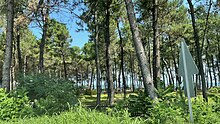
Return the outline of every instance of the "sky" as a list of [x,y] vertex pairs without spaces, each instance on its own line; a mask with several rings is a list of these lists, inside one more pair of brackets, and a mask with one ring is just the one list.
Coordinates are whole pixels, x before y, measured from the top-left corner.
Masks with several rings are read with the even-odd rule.
[[[72,46],[78,46],[82,48],[85,43],[88,42],[89,38],[89,32],[85,31],[76,32],[78,31],[76,31],[78,27],[76,23],[77,19],[78,18],[73,18],[73,16],[68,13],[62,12],[58,12],[60,13],[52,13],[50,16],[50,18],[56,19],[58,21],[62,23],[65,23],[69,31],[70,35],[72,39],[71,47]],[[34,23],[31,23],[29,27],[29,28],[37,38],[37,39],[41,39],[42,31],[41,29],[36,27]],[[81,13],[77,10],[74,12],[79,15]],[[83,26],[86,27],[86,25]]]

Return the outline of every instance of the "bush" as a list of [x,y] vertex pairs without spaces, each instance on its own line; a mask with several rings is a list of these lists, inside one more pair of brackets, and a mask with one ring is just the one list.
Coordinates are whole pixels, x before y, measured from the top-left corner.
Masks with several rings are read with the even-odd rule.
[[[165,89],[167,90],[161,91],[164,93],[160,93],[160,98],[158,99],[158,103],[156,103],[152,102],[143,92],[141,92],[137,95],[139,96],[131,95],[129,97],[126,101],[119,102],[116,107],[114,111],[123,111],[126,105],[128,106],[128,111],[132,117],[139,117],[144,118],[146,119],[146,123],[153,124],[171,124],[169,123],[177,124],[175,123],[182,124],[189,123],[189,115],[188,102],[186,97],[181,98],[176,92],[172,92],[168,91],[170,89]],[[217,93],[219,92],[216,88],[212,90],[212,93],[216,95],[209,96],[209,101],[208,103],[203,100],[202,96],[198,96],[194,98],[191,98],[192,104],[193,113],[194,121],[197,124],[206,124],[219,123],[220,121],[219,115],[220,113],[220,100],[218,99],[220,95]]]
[[17,118],[19,117],[22,118],[34,115],[30,104],[30,100],[28,99],[26,90],[22,89],[14,90],[16,91],[11,91],[10,93],[6,93],[4,89],[0,88],[0,120],[7,120]]
[[24,77],[20,77],[18,81],[20,82],[19,88],[23,88],[27,89],[30,100],[35,103],[34,110],[38,115],[45,114],[49,114],[58,113],[65,110],[69,109],[70,106],[74,106],[77,102],[76,89],[73,83],[70,81],[65,80],[56,78],[50,78],[44,75],[38,74],[36,75],[28,75]]

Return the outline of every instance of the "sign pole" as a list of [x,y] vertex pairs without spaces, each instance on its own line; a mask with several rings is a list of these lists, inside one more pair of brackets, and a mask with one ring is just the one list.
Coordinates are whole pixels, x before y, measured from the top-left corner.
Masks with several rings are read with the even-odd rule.
[[184,83],[186,83],[186,87],[188,99],[188,103],[190,114],[190,119],[191,123],[194,123],[193,116],[192,108],[191,101],[190,92],[189,87],[188,76],[187,72],[188,74],[188,72],[186,64],[186,59],[184,58],[186,58],[185,54],[185,50],[183,46],[184,46],[183,42],[181,42],[181,47],[183,58],[183,64],[184,72],[185,76],[184,77],[186,82]]

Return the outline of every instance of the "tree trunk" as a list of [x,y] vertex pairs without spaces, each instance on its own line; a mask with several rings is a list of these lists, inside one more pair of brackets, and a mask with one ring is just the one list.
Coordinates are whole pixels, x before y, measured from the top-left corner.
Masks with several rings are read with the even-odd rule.
[[120,66],[122,74],[122,78],[124,90],[124,100],[126,97],[126,83],[124,71],[124,54],[123,45],[124,47],[123,40],[121,34],[120,27],[119,29],[119,24],[118,20],[116,20],[118,32],[120,40],[120,45],[121,51],[120,55],[121,61],[120,65],[121,64]]
[[[218,54],[216,64],[217,62],[218,75],[219,83],[220,81],[220,40],[218,40]],[[218,39],[218,38],[217,37],[217,39]]]
[[100,69],[99,54],[99,30],[98,21],[97,10],[95,13],[95,22],[96,26],[95,31],[95,40],[94,38],[95,46],[95,52],[96,56],[95,60],[96,66],[96,79],[97,77],[96,81],[97,85],[96,84],[97,90],[97,96],[96,105],[100,105],[101,93],[101,89],[100,74],[101,74]]
[[68,78],[67,75],[68,77],[66,64],[64,52],[62,50],[61,52],[62,59],[63,63],[64,75],[64,76],[67,81]]
[[119,92],[121,92],[121,77],[120,79],[121,75],[121,68],[119,68],[118,79],[118,87],[117,87]]
[[75,74],[76,78],[76,82],[78,88],[79,87],[79,83],[78,74],[79,72],[77,67],[76,70],[76,76]]
[[208,70],[207,74],[208,73],[207,75],[209,74],[209,78],[208,79],[208,75],[207,78],[207,88],[209,88],[209,80],[208,80],[210,78],[210,85],[211,83],[210,87],[212,87],[213,86],[212,77],[211,69],[210,62],[209,60],[211,56],[208,54],[209,47],[210,43],[208,39],[207,40],[206,54],[206,58]]
[[110,20],[110,12],[109,7],[110,9],[110,4],[111,4],[109,0],[107,0],[106,11],[106,15],[105,20],[106,18],[105,27],[106,31],[105,35],[106,55],[106,76],[107,80],[106,80],[108,84],[108,95],[109,103],[111,106],[114,102],[114,88],[113,84],[112,71],[112,64],[110,56],[111,55],[110,42],[110,26],[109,28],[110,24],[109,22]]
[[127,11],[127,15],[129,20],[131,32],[132,32],[132,36],[136,52],[136,53],[139,63],[140,66],[143,79],[144,89],[145,87],[145,93],[147,93],[150,97],[151,98],[155,100],[157,99],[156,89],[155,88],[151,77],[150,72],[148,68],[147,61],[143,47],[140,37],[138,26],[137,26],[135,17],[134,8],[132,1],[133,0],[125,0],[126,7]]
[[199,40],[198,31],[196,25],[195,17],[194,12],[194,8],[191,0],[187,0],[190,8],[190,12],[192,23],[192,25],[194,33],[194,38],[196,46],[196,50],[198,62],[199,74],[201,75],[202,83],[202,92],[204,100],[208,102],[207,92],[205,80],[203,65],[202,59],[202,55],[201,53]]
[[159,37],[158,22],[158,0],[153,0],[153,76],[154,86],[158,89],[160,85],[159,82],[160,84],[160,48]]
[[135,91],[134,78],[134,69],[132,68],[134,68],[133,64],[134,64],[131,51],[130,52],[130,61],[131,73],[131,77],[132,89],[133,93]]
[[8,0],[7,3],[7,19],[6,36],[6,44],[5,49],[4,60],[2,72],[2,87],[6,89],[6,92],[9,92],[10,88],[10,73],[11,67],[12,55],[13,33],[13,28],[14,22],[13,24],[14,16],[14,0]]
[[93,79],[93,75],[94,69],[92,66],[92,70],[90,80],[90,84],[89,89],[92,90]]
[[[39,68],[38,66],[39,73],[43,73],[44,71],[44,51],[45,45],[47,34],[48,23],[49,13],[49,8],[47,5],[46,9],[46,13],[45,14],[42,9],[42,13],[41,11],[43,18],[43,32],[41,41],[40,45],[40,49],[39,62]],[[47,0],[47,4],[51,3],[50,2],[50,0]]]
[[152,75],[151,62],[151,49],[150,36],[148,39],[148,61],[149,67],[150,75]]
[[20,30],[18,26],[16,30],[17,30],[17,40],[16,38],[17,44],[16,43],[17,47],[17,51],[18,63],[18,67],[19,71],[18,69],[19,73],[22,73],[23,70],[22,63],[21,51],[20,46]]
[[214,57],[215,56],[211,55],[211,59],[212,67],[213,77],[214,75],[215,86],[217,86],[217,80],[216,76],[217,78],[215,71]]

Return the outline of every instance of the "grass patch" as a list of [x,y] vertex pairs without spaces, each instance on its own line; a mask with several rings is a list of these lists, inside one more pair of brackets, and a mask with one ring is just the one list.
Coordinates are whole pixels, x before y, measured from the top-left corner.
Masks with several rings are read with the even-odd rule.
[[[95,106],[96,104],[96,95],[81,95],[79,98],[80,102],[81,100],[82,105],[89,106]],[[115,103],[116,103],[124,99],[124,95],[122,92],[121,94],[117,93],[119,94],[114,94],[114,99]],[[108,104],[107,94],[101,94],[101,104],[105,105]],[[128,93],[126,96],[126,98],[130,96],[128,95],[138,95],[135,93]]]
[[0,121],[0,124],[144,124],[144,121],[140,119],[131,119],[128,114],[126,114],[119,116],[113,116],[107,115],[103,113],[98,112],[94,110],[87,110],[83,108],[79,107],[76,108],[70,111],[61,113],[60,115],[46,116],[32,118],[26,119],[18,119],[14,121],[7,121],[9,122],[4,121]]

